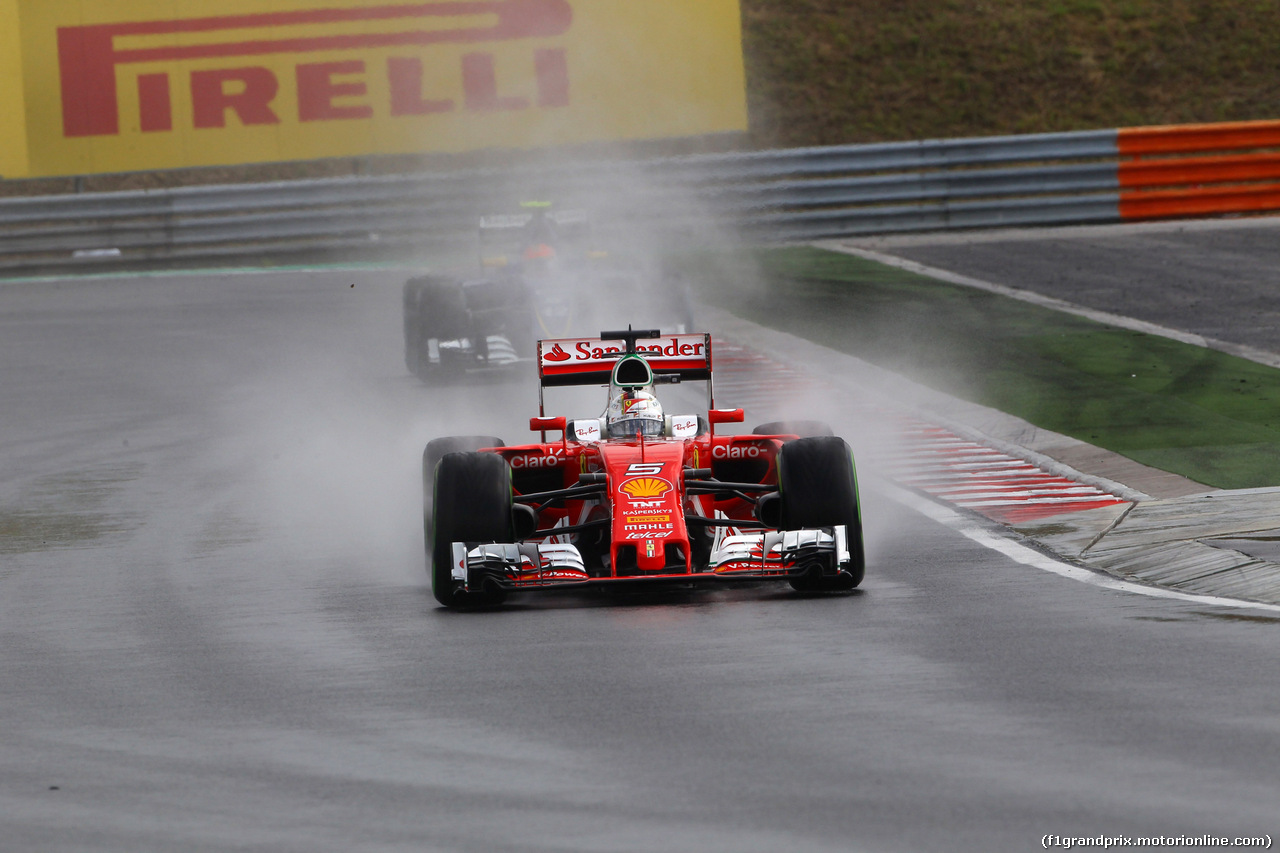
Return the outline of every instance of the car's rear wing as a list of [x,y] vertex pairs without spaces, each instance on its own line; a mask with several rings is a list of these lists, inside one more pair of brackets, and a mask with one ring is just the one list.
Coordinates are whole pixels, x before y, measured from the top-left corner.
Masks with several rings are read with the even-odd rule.
[[[577,385],[608,384],[616,360],[628,352],[625,341],[596,338],[545,339],[538,342],[538,362],[540,383],[544,387]],[[710,380],[712,373],[712,357],[711,336],[706,333],[667,334],[659,338],[636,341],[635,352],[646,360],[656,375],[678,375],[681,381]]]
[[540,408],[543,388],[582,385],[603,385],[609,383],[614,365],[620,357],[627,354],[630,345],[634,345],[634,352],[644,358],[655,375],[681,381],[708,381],[708,404],[713,400],[711,388],[713,362],[711,336],[707,333],[677,333],[651,337],[633,336],[631,341],[606,337],[550,339],[539,341],[537,346]]
[[[505,233],[509,234],[525,228],[535,217],[535,213],[520,213],[518,214],[491,214],[480,217],[479,224],[481,232],[497,237]],[[586,211],[579,209],[549,210],[543,215],[559,228],[576,229],[586,229],[590,223]]]

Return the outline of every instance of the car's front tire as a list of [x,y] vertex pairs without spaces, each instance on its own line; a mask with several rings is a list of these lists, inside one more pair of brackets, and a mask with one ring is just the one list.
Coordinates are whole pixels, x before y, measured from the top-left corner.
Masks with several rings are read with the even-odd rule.
[[837,591],[851,589],[862,581],[865,571],[865,559],[856,471],[850,446],[843,439],[835,436],[816,436],[798,439],[784,444],[778,456],[781,527],[784,531],[845,525],[851,560],[846,573],[833,577],[805,577],[792,580],[791,585],[800,591]]
[[505,459],[495,454],[457,451],[443,454],[434,470],[433,506],[427,524],[427,546],[430,563],[433,596],[446,607],[496,605],[504,599],[505,593],[497,588],[461,592],[452,577],[453,560],[452,542],[486,543],[514,541],[513,498],[509,468]]

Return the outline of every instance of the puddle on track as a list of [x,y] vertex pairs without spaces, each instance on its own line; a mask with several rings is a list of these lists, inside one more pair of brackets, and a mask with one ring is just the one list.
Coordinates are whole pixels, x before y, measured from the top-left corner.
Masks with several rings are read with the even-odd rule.
[[59,548],[82,547],[109,536],[125,533],[137,528],[141,522],[135,513],[111,512],[107,506],[111,497],[142,475],[143,466],[140,462],[97,467],[81,472],[65,473],[41,478],[25,489],[13,503],[0,506],[0,554],[20,554]]

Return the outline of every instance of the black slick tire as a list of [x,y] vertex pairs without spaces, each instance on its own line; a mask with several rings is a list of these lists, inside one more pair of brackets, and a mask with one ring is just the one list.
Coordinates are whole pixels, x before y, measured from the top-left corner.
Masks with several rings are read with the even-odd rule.
[[501,603],[506,594],[501,590],[491,589],[460,592],[452,577],[452,542],[479,543],[510,542],[514,540],[510,470],[505,460],[496,454],[471,452],[452,452],[444,455],[436,466],[434,490],[435,506],[428,536],[433,596],[445,607],[491,606]]
[[841,438],[834,436],[816,436],[797,439],[785,444],[779,454],[779,480],[781,529],[788,530],[845,525],[850,555],[849,575],[836,578],[797,578],[790,582],[799,591],[837,591],[851,589],[862,581],[865,571],[865,559],[856,471],[849,445]]
[[409,371],[424,382],[435,383],[446,380],[459,365],[450,365],[439,359],[432,362],[430,348],[431,341],[449,341],[472,337],[470,318],[460,281],[448,278],[423,277],[408,280],[404,286],[405,360]]
[[833,436],[834,432],[828,423],[812,420],[783,420],[761,424],[753,429],[753,435],[796,435],[800,437]]
[[505,446],[503,440],[494,436],[476,435],[443,437],[429,441],[424,450],[422,466],[424,509],[424,530],[429,534],[430,519],[432,511],[434,483],[436,467],[445,454],[457,452],[470,452],[488,448],[501,447]]

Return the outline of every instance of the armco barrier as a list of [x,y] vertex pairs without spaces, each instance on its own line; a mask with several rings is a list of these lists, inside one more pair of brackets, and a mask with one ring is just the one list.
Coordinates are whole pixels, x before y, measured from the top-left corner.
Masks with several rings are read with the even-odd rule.
[[626,162],[587,162],[524,170],[478,169],[450,172],[15,199],[0,202],[0,269],[14,272],[44,267],[119,266],[226,259],[264,259],[320,253],[365,257],[408,256],[439,243],[470,239],[479,214],[512,210],[520,199],[539,198],[592,209],[600,220],[628,229],[645,228],[686,239],[700,239],[708,228],[731,230],[750,240],[774,241],[927,230],[1086,223],[1280,210],[1280,120],[767,151]]

